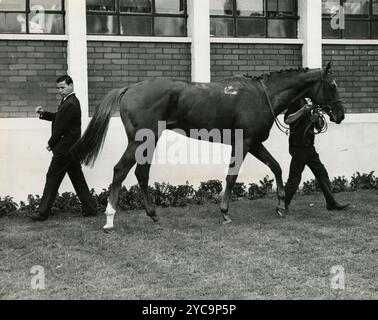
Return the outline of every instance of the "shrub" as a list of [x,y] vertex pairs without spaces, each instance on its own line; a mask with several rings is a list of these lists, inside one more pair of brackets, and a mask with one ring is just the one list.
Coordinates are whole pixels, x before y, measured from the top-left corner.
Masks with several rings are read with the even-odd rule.
[[220,194],[222,191],[222,182],[218,180],[208,180],[208,181],[200,183],[200,186],[194,195],[194,202],[197,204],[202,204],[206,202],[206,201],[219,202],[219,198]]
[[65,192],[60,195],[58,194],[51,209],[51,213],[52,215],[57,214],[63,212],[72,212],[77,213],[81,212],[81,204],[76,194],[75,194],[71,192]]
[[176,188],[168,183],[161,183],[155,182],[153,192],[152,192],[154,204],[157,206],[164,207],[169,207],[173,202],[173,200],[175,196]]
[[122,186],[119,195],[118,203],[118,207],[122,210],[136,209],[140,209],[144,208],[144,204],[142,194],[140,189],[138,185],[132,185],[129,190],[124,186]]
[[269,179],[268,175],[263,178],[264,179],[259,181],[260,185],[260,186],[254,183],[250,183],[249,185],[248,194],[248,198],[251,199],[256,199],[265,197],[268,193],[272,191],[273,187],[273,183],[274,179]]
[[97,203],[98,209],[104,211],[107,205],[109,195],[110,191],[109,192],[110,187],[107,189],[102,189],[102,192],[98,195],[96,195],[94,190],[92,189],[91,191],[92,195]]
[[248,193],[248,198],[251,199],[255,199],[260,198],[260,190],[259,186],[255,183],[251,183],[249,184]]
[[364,173],[365,174],[361,174],[358,172],[354,173],[352,177],[351,176],[351,181],[350,185],[352,190],[363,189],[378,189],[378,179],[374,175],[374,171],[372,171],[368,174]]
[[175,188],[174,201],[172,204],[175,207],[179,207],[177,206],[183,207],[190,203],[192,198],[193,198],[195,191],[192,185],[189,185],[189,184],[188,180],[185,185],[178,185],[176,189]]
[[267,195],[268,193],[272,191],[273,187],[273,185],[274,179],[269,179],[269,177],[268,175],[263,178],[264,179],[259,181],[261,186],[260,187],[260,191],[263,196]]
[[318,181],[315,179],[311,179],[308,181],[306,181],[303,183],[302,192],[307,195],[311,194],[315,192],[319,192],[320,191],[320,187]]
[[247,193],[245,184],[243,183],[235,183],[235,185],[232,191],[233,197],[234,198],[241,198],[245,197]]
[[6,197],[2,199],[0,196],[0,217],[6,216],[7,215],[17,210],[18,205],[14,202],[12,197],[8,196],[4,196]]
[[332,181],[331,182],[331,188],[332,192],[337,193],[342,192],[347,190],[348,186],[348,181],[343,175],[342,177],[338,176],[339,177],[334,177]]
[[22,200],[20,203],[20,210],[19,208],[20,213],[25,214],[30,213],[37,212],[38,208],[40,204],[41,199],[40,199],[39,195],[37,195],[34,197],[33,195],[29,194],[27,198],[27,203],[24,203]]

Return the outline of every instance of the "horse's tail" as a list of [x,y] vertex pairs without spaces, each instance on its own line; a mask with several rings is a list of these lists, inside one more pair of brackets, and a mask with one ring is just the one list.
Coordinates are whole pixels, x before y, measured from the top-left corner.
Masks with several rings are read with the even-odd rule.
[[105,96],[98,106],[90,122],[83,135],[75,144],[72,148],[71,151],[76,158],[83,164],[93,166],[97,158],[97,157],[103,146],[111,117],[119,105],[121,99],[128,89],[128,87],[120,89],[113,89]]

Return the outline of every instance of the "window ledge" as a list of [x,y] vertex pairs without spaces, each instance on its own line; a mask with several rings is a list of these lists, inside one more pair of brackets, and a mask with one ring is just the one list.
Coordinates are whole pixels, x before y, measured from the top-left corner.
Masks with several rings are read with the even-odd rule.
[[332,44],[351,45],[378,45],[378,39],[322,39],[322,44]]
[[123,42],[155,42],[178,43],[191,43],[192,39],[188,37],[166,37],[144,36],[122,36],[92,35],[88,35],[87,38],[88,41],[100,41]]
[[41,40],[62,41],[66,41],[68,40],[68,36],[66,35],[46,34],[0,34],[0,40]]
[[210,39],[210,43],[236,43],[255,44],[253,43],[262,44],[302,44],[304,43],[303,39],[285,38],[236,38],[238,37],[230,38],[223,38],[211,37]]

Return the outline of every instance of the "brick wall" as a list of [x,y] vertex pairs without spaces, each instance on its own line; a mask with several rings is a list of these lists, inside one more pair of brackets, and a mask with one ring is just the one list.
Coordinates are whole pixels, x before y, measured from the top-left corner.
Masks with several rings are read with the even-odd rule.
[[359,113],[378,112],[378,45],[323,45],[323,58],[324,64],[332,59],[333,70],[334,76],[337,82],[341,98],[348,113]]
[[123,42],[88,42],[88,71],[89,93],[89,112],[92,116],[96,106],[107,93],[113,88],[118,88],[147,79],[157,77],[166,77],[179,80],[190,81],[191,77],[191,61],[190,44],[182,43],[145,43]]
[[301,45],[271,44],[217,44],[215,43],[211,45],[211,78],[213,82],[222,78],[238,75],[248,74],[254,76],[269,72],[283,69],[300,67],[302,64],[302,58]]
[[66,42],[58,41],[28,41],[0,40],[0,118],[6,118],[35,117],[34,109],[38,105],[42,105],[46,110],[55,111],[58,103],[56,85],[56,78],[61,75],[66,73],[67,68],[66,55]]

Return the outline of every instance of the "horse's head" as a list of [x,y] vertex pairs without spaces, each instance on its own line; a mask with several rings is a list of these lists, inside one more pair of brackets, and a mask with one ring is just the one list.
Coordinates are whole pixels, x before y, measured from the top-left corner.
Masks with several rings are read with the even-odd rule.
[[321,106],[323,110],[327,113],[330,118],[330,120],[338,124],[342,122],[345,117],[343,105],[339,97],[336,80],[332,77],[331,66],[331,62],[329,62],[324,70],[321,70],[321,78],[314,84],[309,93],[309,97],[317,104]]

